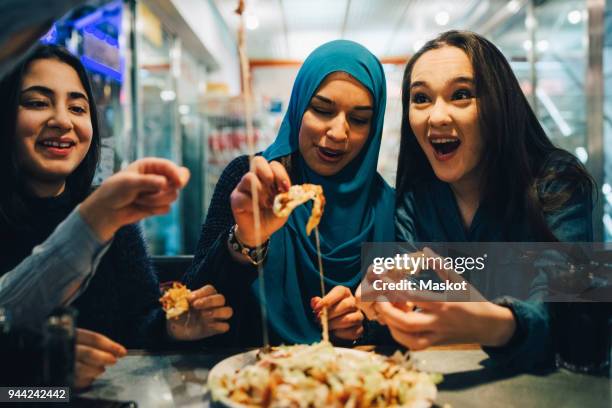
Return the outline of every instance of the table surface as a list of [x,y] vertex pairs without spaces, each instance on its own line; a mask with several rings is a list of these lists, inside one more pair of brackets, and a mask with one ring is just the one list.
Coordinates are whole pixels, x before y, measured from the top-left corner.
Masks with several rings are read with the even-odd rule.
[[[552,370],[547,372],[514,374],[506,373],[480,365],[487,357],[483,351],[467,347],[458,349],[436,349],[412,353],[421,369],[444,373],[444,381],[438,385],[439,393],[436,403],[440,408],[449,403],[452,407],[602,407],[612,408],[612,381],[608,378],[573,373],[565,370]],[[174,407],[207,407],[211,405],[207,384],[208,372],[215,364],[233,353],[215,351],[175,354],[152,354],[132,350],[128,355],[106,371],[87,392],[81,393],[80,397],[113,400],[136,400],[139,408]]]

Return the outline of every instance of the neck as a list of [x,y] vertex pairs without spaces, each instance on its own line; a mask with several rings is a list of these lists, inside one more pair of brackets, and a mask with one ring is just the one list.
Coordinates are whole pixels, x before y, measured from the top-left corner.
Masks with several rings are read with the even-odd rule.
[[481,200],[481,190],[480,177],[472,177],[467,179],[456,182],[450,185],[456,199],[461,215],[463,223],[466,228],[470,227]]
[[64,191],[65,187],[65,180],[59,181],[38,181],[30,180],[27,185],[29,191],[35,196],[40,198],[55,197],[59,195]]

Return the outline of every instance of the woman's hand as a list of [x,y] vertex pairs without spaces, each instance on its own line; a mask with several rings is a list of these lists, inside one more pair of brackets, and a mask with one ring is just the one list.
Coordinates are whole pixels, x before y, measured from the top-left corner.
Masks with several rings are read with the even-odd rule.
[[311,306],[319,321],[322,317],[323,308],[327,307],[329,330],[331,335],[337,338],[347,340],[357,340],[363,333],[363,313],[356,307],[356,300],[349,288],[342,286],[336,286],[327,294],[322,298],[317,296],[311,299]]
[[178,191],[185,186],[189,178],[189,172],[186,168],[177,166],[169,160],[157,158],[144,158],[134,162],[125,169],[108,178],[80,205],[79,210],[83,218],[101,240],[106,243],[120,227],[136,222],[148,216],[167,213],[178,196]]
[[101,334],[92,331],[76,328],[76,344],[75,373],[74,388],[81,389],[87,387],[99,376],[105,372],[105,367],[109,365],[114,365],[118,358],[125,356],[127,352],[123,346],[113,341]]
[[[377,302],[372,305],[373,314],[379,322],[388,326],[394,339],[410,349],[419,350],[434,345],[460,343],[477,343],[484,346],[503,346],[510,340],[516,328],[515,318],[509,309],[489,302],[472,286],[454,271],[440,268],[434,270],[441,279],[459,283],[465,283],[466,290],[459,293],[442,294],[434,292],[420,291],[406,295],[408,302],[397,303]],[[430,248],[423,248],[424,255],[430,258],[439,257]],[[472,299],[474,301],[439,301],[453,297],[460,300]],[[412,311],[414,305],[419,311]]]
[[[374,289],[374,281],[389,282],[398,282],[405,278],[407,273],[416,274],[420,272],[420,268],[413,270],[409,270],[390,268],[392,269],[385,268],[383,273],[375,273],[374,265],[370,265],[361,284],[358,287],[355,293],[355,297],[357,302],[357,306],[365,315],[370,320],[377,320],[377,312],[374,306],[379,302],[388,302],[387,295],[393,302],[399,297],[403,297],[403,295],[389,291],[379,291]],[[422,257],[423,251],[419,251],[407,254],[408,257],[413,258]],[[397,307],[409,307],[411,311],[413,307],[411,302],[398,302]]]
[[230,327],[226,321],[232,317],[233,311],[231,307],[225,305],[225,297],[217,292],[215,288],[211,285],[206,285],[197,290],[192,291],[188,299],[190,306],[189,312],[182,315],[177,319],[173,319],[167,320],[167,330],[170,336],[177,340],[196,340],[224,333],[228,331]]
[[[233,215],[237,225],[235,233],[238,240],[248,246],[254,247],[263,243],[276,231],[284,225],[288,218],[278,218],[272,211],[274,198],[278,193],[287,192],[292,183],[285,169],[279,162],[273,161],[268,163],[262,156],[256,156],[253,160],[251,171],[245,174],[231,194],[230,198]],[[257,237],[254,224],[253,203],[253,185],[257,192],[261,224],[260,237]]]
[[488,302],[414,302],[420,311],[410,311],[388,302],[378,302],[375,306],[378,321],[389,327],[392,337],[399,343],[413,350],[420,350],[433,345],[467,343],[477,343],[484,346],[503,346],[509,341],[514,332],[516,324],[511,311],[507,308]]

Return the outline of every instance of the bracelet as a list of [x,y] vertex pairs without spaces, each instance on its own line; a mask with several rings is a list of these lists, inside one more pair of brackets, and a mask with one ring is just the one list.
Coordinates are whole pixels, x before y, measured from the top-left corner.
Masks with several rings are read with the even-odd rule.
[[251,263],[255,266],[261,265],[264,261],[266,257],[268,251],[269,245],[269,239],[261,245],[256,247],[251,247],[247,246],[238,240],[235,233],[236,225],[233,225],[229,232],[228,241],[229,246],[232,250],[246,256]]

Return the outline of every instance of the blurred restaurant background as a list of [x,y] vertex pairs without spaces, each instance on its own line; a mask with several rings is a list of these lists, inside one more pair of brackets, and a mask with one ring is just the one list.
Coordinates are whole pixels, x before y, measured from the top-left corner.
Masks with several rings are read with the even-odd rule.
[[[401,107],[400,92],[403,69],[408,58],[427,40],[448,29],[466,29],[482,34],[495,43],[508,58],[536,114],[553,142],[575,154],[595,177],[599,191],[594,213],[595,240],[612,241],[612,0],[388,0],[246,0],[245,18],[255,111],[255,134],[258,151],[272,142],[284,114],[296,74],[304,58],[320,44],[340,37],[362,43],[383,61],[387,77],[388,99],[379,170],[393,186],[400,132]],[[107,2],[97,0],[70,13],[56,23],[42,41],[65,45],[81,58],[90,72],[98,104],[103,142],[102,160],[97,174],[98,182],[136,158],[153,155],[167,158],[190,168],[193,178],[170,214],[145,220],[144,229],[153,255],[190,254],[194,250],[214,187],[224,166],[236,156],[248,153],[236,35],[240,18],[234,13],[238,0],[118,0]]]

